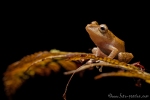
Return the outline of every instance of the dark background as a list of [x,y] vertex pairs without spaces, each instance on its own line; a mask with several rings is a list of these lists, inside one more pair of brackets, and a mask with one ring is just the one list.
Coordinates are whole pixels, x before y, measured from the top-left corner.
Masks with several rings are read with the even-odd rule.
[[[2,74],[5,71],[8,65],[20,59],[26,55],[32,54],[39,51],[47,51],[51,49],[58,49],[63,51],[82,52],[90,52],[89,48],[90,49],[95,46],[93,42],[90,39],[86,31],[85,30],[85,26],[92,21],[97,21],[101,24],[103,23],[107,25],[112,32],[121,39],[125,41],[126,45],[126,51],[133,52],[134,58],[130,63],[140,61],[142,65],[144,65],[147,70],[150,70],[149,65],[149,26],[150,28],[149,21],[150,23],[148,6],[139,2],[138,4],[129,2],[127,3],[113,4],[112,3],[110,7],[107,3],[97,3],[95,2],[88,5],[80,3],[64,3],[58,2],[54,4],[53,3],[37,4],[36,3],[30,4],[18,3],[20,4],[14,3],[7,3],[2,9],[2,27],[0,47],[1,51],[1,65],[0,70]],[[83,99],[89,96],[102,98],[103,96],[108,99],[108,93],[117,94],[121,93],[121,87],[124,91],[124,94],[127,95],[126,93],[131,95],[135,94],[144,95],[150,95],[149,89],[149,85],[143,82],[144,86],[141,88],[134,87],[134,82],[132,79],[128,81],[124,77],[121,81],[120,78],[108,78],[103,82],[103,86],[99,85],[101,81],[95,81],[91,84],[87,83],[87,87],[84,87],[85,96],[83,94]],[[5,97],[2,84],[2,90],[1,97]],[[80,85],[80,81],[76,84]],[[88,83],[89,81],[87,78],[86,80]],[[101,90],[102,87],[106,89]]]

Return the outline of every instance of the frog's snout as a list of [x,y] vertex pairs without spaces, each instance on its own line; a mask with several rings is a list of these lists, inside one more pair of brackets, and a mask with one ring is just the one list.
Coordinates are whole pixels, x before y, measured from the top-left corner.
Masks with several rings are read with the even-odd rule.
[[98,27],[98,25],[92,24],[87,24],[86,29],[86,30],[90,30],[94,29]]
[[98,23],[96,22],[98,21],[93,21],[89,24],[87,24],[87,26],[85,28],[88,33],[94,33],[96,30],[97,32],[97,30],[99,27]]
[[88,31],[91,27],[91,24],[87,24],[88,25],[84,28]]
[[94,34],[93,33],[95,30],[95,25],[91,24],[89,24],[85,27],[86,31],[90,34]]

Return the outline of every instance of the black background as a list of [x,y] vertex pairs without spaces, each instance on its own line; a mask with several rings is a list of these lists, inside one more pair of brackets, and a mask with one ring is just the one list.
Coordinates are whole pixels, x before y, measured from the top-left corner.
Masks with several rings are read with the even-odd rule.
[[[86,31],[85,30],[85,26],[92,21],[97,21],[101,24],[103,23],[107,25],[112,32],[121,39],[125,41],[126,45],[126,51],[133,52],[134,58],[130,63],[140,61],[142,65],[144,65],[147,70],[150,70],[149,65],[149,26],[150,28],[149,21],[150,23],[148,6],[142,2],[133,2],[135,3],[128,2],[124,2],[110,3],[111,4],[100,2],[101,3],[94,2],[88,5],[80,2],[79,3],[71,2],[44,3],[40,4],[40,2],[30,3],[24,4],[26,3],[10,2],[6,3],[2,9],[1,19],[2,23],[2,30],[0,38],[1,38],[0,42],[1,56],[1,65],[0,70],[2,74],[5,71],[8,65],[20,59],[24,56],[40,51],[47,51],[55,48],[63,51],[82,52],[90,52],[89,48],[90,49],[95,46],[93,42],[90,39]],[[90,85],[87,85],[85,92],[87,93],[89,87],[89,94],[91,93],[93,97],[95,96],[101,98],[103,97],[108,98],[108,93],[117,94],[121,93],[120,88],[127,89],[128,92],[124,92],[125,95],[129,94],[131,95],[135,94],[144,95],[150,95],[149,89],[150,89],[148,84],[144,83],[145,87],[139,88],[134,87],[134,83],[133,79],[128,82],[126,78],[124,78],[120,81],[121,80],[116,78],[114,79],[110,78],[102,83],[106,85],[100,86],[106,89],[100,90],[97,89],[99,83],[96,81],[93,85],[97,84],[97,88],[95,85],[95,88]],[[2,96],[0,97],[5,97],[3,90],[3,85],[2,87]],[[88,98],[89,95],[83,95],[83,98]],[[106,94],[103,90],[107,90]],[[131,85],[129,85],[131,81]],[[118,91],[119,92],[113,92]]]

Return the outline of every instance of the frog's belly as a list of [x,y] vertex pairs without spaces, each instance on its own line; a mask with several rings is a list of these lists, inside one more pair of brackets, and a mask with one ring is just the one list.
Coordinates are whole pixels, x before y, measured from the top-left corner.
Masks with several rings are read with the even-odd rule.
[[109,56],[109,55],[111,52],[112,51],[108,49],[100,48],[101,51],[108,56]]

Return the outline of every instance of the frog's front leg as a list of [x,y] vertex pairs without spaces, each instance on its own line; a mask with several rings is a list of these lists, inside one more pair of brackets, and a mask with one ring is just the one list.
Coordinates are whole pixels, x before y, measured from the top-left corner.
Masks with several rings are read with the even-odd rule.
[[[98,47],[94,47],[92,50],[92,52],[96,57],[100,56],[98,57],[107,57],[107,55],[102,52]],[[86,64],[90,64],[96,62],[94,59],[90,59]]]
[[[93,53],[101,57],[107,57],[113,59],[117,56],[118,52],[119,52],[118,49],[111,45],[105,45],[107,46],[107,50],[108,49],[111,51],[109,55],[108,56],[103,53],[98,47],[95,53],[94,51]],[[102,72],[102,67],[103,69],[102,65],[99,69],[100,72]]]
[[[107,57],[107,55],[102,52],[98,47],[94,47],[92,50],[92,53],[97,57]],[[90,59],[89,62],[88,60],[86,64],[90,64],[97,61],[93,60],[95,59]]]
[[[92,50],[92,52],[95,56],[99,57],[97,56],[102,57],[107,57],[107,55],[102,52],[98,47],[94,47]],[[90,64],[96,62],[100,62],[98,61],[93,60],[95,59],[90,59],[86,64]],[[99,66],[96,66],[96,68],[98,68],[101,73],[102,71],[102,65],[99,69]]]
[[118,55],[118,60],[124,62],[129,63],[133,58],[134,57],[132,53],[126,52],[120,52]]
[[[116,56],[118,56],[118,59],[119,61],[126,62],[126,63],[129,63],[132,59],[134,57],[132,54],[132,53],[128,53],[128,52],[119,52],[118,49],[110,45],[108,46],[108,49],[110,49],[111,50],[111,53],[109,54],[109,56],[107,56],[112,59],[115,58]],[[118,55],[117,55],[118,54]]]
[[111,52],[108,57],[109,58],[113,59],[114,58],[117,56],[118,52],[119,52],[117,48],[116,48],[111,45],[109,45],[108,48]]
[[100,57],[107,57],[107,55],[103,53],[100,49],[101,48],[95,47],[92,49],[92,53],[96,55],[94,56],[98,56],[97,57],[99,56]]

